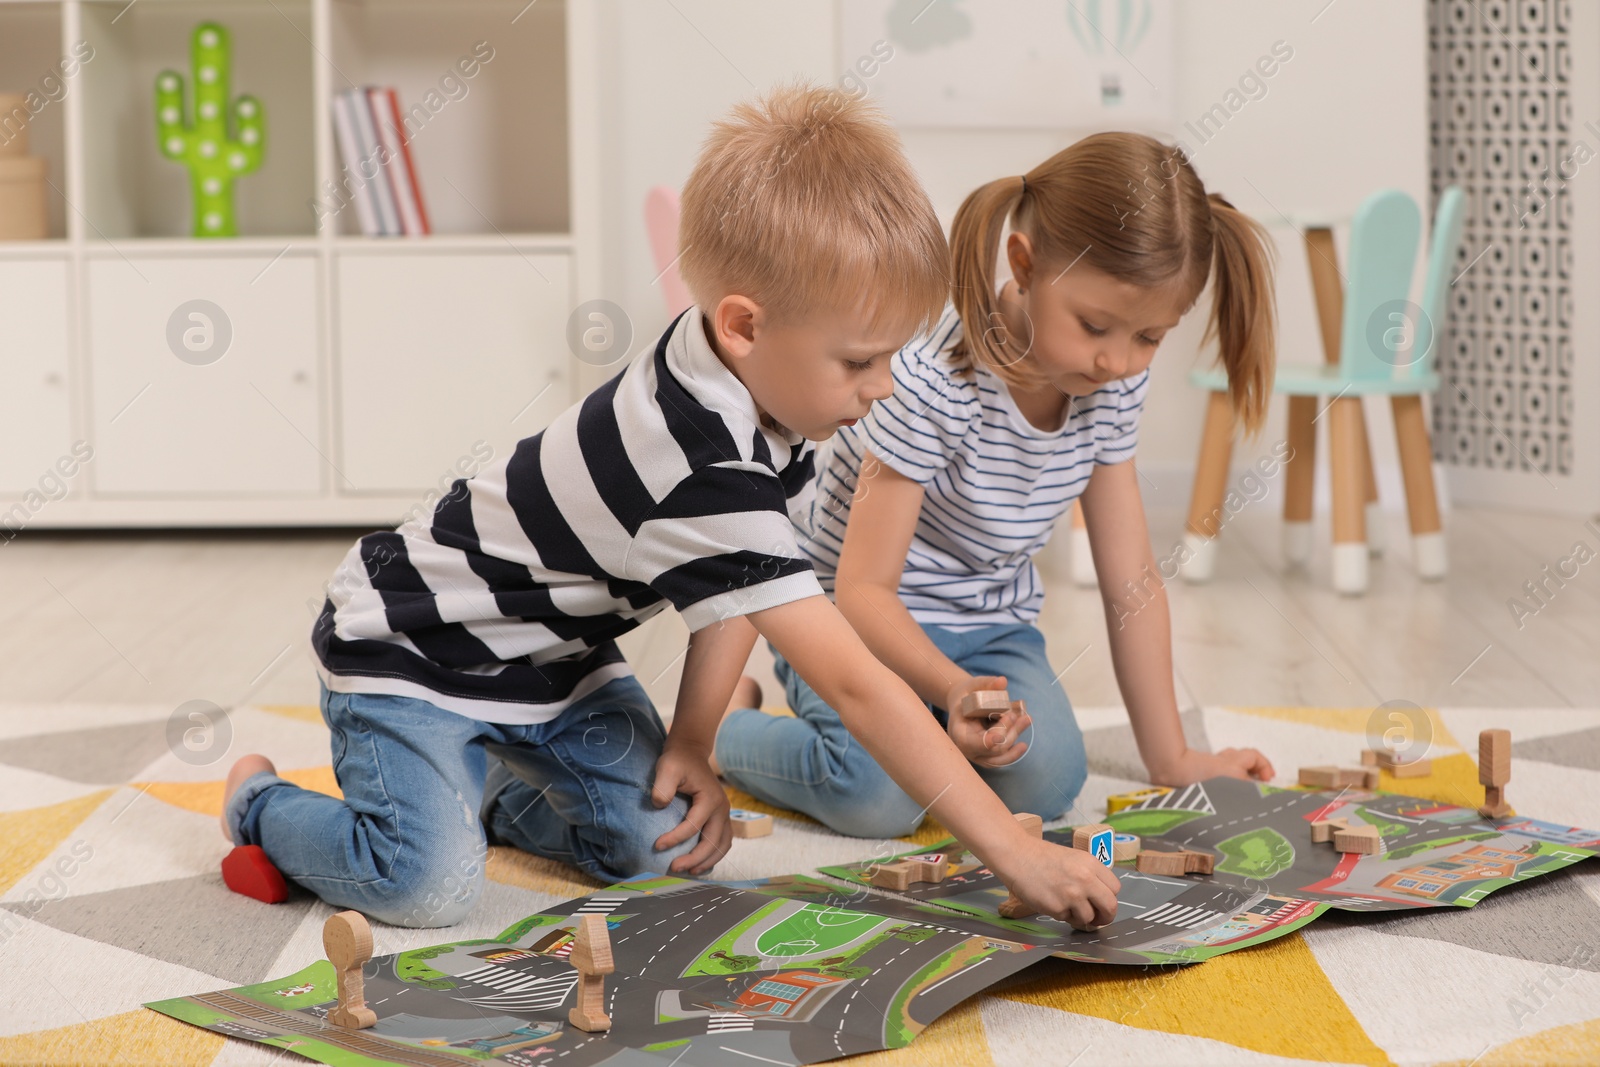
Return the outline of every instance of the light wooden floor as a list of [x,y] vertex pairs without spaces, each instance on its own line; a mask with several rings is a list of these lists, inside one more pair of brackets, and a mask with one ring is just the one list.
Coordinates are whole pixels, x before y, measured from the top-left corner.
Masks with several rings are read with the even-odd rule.
[[[1310,572],[1286,573],[1278,563],[1276,508],[1248,508],[1225,529],[1216,578],[1204,587],[1170,583],[1179,704],[1370,706],[1398,698],[1429,706],[1555,707],[1600,705],[1600,558],[1588,564],[1520,628],[1507,603],[1580,540],[1600,549],[1600,539],[1576,519],[1457,509],[1446,519],[1453,572],[1444,583],[1420,583],[1409,565],[1403,518],[1388,516],[1390,552],[1372,568],[1373,588],[1365,598],[1343,598],[1329,591],[1325,519]],[[306,638],[322,588],[358,531],[143,534],[25,533],[0,548],[0,702],[123,702],[174,708],[184,702],[314,704],[318,693]],[[1051,584],[1042,624],[1071,699],[1081,706],[1120,705],[1098,594],[1066,583],[1064,543],[1043,561]],[[624,641],[627,653],[663,711],[671,708],[681,667],[686,631],[669,611]],[[1183,517],[1175,513],[1150,516],[1158,559],[1176,542]],[[762,646],[753,661],[759,676],[770,663]]]

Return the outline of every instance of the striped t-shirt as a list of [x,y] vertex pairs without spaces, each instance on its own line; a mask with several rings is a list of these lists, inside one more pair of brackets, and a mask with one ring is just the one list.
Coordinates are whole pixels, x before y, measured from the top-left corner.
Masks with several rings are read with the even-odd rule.
[[813,445],[799,435],[762,426],[753,398],[711,350],[699,310],[691,308],[668,329],[655,349],[496,462],[468,479],[461,479],[426,519],[360,538],[338,568],[311,639],[329,690],[413,696],[473,719],[510,724],[542,723],[613,678],[631,673],[613,640],[671,604],[693,632],[721,620],[823,594],[810,564],[797,545],[795,521],[809,514],[814,485]]
[[1082,492],[1096,463],[1112,465],[1134,455],[1139,417],[1148,386],[1148,371],[1110,384],[1085,397],[1069,398],[1066,423],[1054,432],[1036,428],[1020,413],[1006,385],[981,363],[954,363],[949,355],[961,338],[961,321],[952,306],[931,333],[908,344],[893,357],[893,395],[874,404],[866,418],[837,434],[819,473],[817,493],[801,544],[830,596],[863,454],[870,451],[889,467],[924,486],[925,494],[898,593],[916,621],[956,629],[1036,620],[1043,602],[1043,587],[1032,557],[1048,542],[1055,524]]

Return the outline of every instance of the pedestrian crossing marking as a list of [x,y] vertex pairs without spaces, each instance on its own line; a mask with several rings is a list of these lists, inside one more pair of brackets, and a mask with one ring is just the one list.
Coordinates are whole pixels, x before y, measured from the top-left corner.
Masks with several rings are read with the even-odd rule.
[[545,1010],[563,1004],[576,985],[579,977],[575,971],[551,976],[530,975],[525,972],[490,966],[457,976],[499,991],[495,994],[457,998],[478,1006],[503,1010],[524,1011]]
[[1209,926],[1226,917],[1225,913],[1200,907],[1180,905],[1174,902],[1167,902],[1140,916],[1140,920],[1155,922],[1190,929],[1195,929]]
[[1175,790],[1136,806],[1142,810],[1157,809],[1189,810],[1215,815],[1215,808],[1202,783],[1195,783],[1181,790]]
[[572,915],[596,914],[609,915],[629,899],[624,896],[594,896],[585,901],[585,903],[574,911]]

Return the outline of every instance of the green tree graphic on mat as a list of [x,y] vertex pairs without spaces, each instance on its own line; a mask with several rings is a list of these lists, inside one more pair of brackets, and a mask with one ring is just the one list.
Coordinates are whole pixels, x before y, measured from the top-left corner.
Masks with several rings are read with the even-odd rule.
[[1166,834],[1184,823],[1200,817],[1207,813],[1199,811],[1182,809],[1149,809],[1141,808],[1124,810],[1108,816],[1106,822],[1111,825],[1119,832],[1133,834],[1143,837],[1154,837]]
[[1268,879],[1293,865],[1295,853],[1291,842],[1277,831],[1269,828],[1260,828],[1224,840],[1217,845],[1224,858],[1217,866],[1220,871],[1257,879]]

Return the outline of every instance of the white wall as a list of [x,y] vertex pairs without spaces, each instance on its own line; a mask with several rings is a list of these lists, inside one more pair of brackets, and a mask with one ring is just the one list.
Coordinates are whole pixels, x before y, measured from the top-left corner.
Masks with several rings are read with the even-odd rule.
[[[1184,141],[1205,184],[1273,228],[1279,239],[1280,358],[1321,361],[1303,242],[1279,215],[1313,207],[1349,215],[1369,192],[1387,186],[1402,188],[1426,210],[1429,178],[1426,15],[1421,0],[1179,0],[1176,40],[1176,129],[1143,131]],[[659,333],[667,321],[642,223],[644,192],[655,184],[683,184],[709,123],[733,103],[789,78],[834,79],[854,57],[839,55],[833,0],[754,5],[726,0],[612,0],[601,26],[615,46],[607,53],[606,159],[619,161],[605,176],[606,222],[604,280],[608,295],[628,310],[636,328],[636,349]],[[1139,454],[1151,506],[1185,505],[1205,402],[1186,382],[1203,328],[1209,293],[1158,353]],[[909,132],[905,143],[940,215],[947,225],[964,194],[985,180],[1020,173],[1083,134],[1085,130],[1056,133]],[[1280,38],[1295,52],[1268,82],[1265,96],[1247,102],[1207,144],[1181,125],[1210,108]],[[1374,401],[1367,410],[1386,501],[1395,508],[1401,500],[1388,406]],[[1281,405],[1258,442],[1235,451],[1238,465],[1283,437]]]
[[[1350,215],[1368,193],[1385,186],[1403,189],[1427,212],[1429,192],[1427,30],[1424,0],[1227,0],[1193,0],[1179,4],[1178,113],[1191,121],[1220,99],[1252,62],[1282,38],[1295,52],[1269,81],[1267,95],[1246,105],[1205,145],[1184,128],[1177,133],[1194,153],[1195,167],[1206,185],[1273,229],[1279,244],[1280,360],[1318,362],[1322,359],[1303,239],[1281,216],[1309,208]],[[1142,427],[1141,462],[1162,485],[1181,474],[1180,504],[1188,500],[1188,474],[1199,438],[1203,405],[1184,380],[1189,367],[1210,357],[1193,358],[1204,323],[1199,308],[1165,343]],[[1397,510],[1403,501],[1387,401],[1369,400],[1367,414],[1385,505]],[[1235,462],[1266,451],[1284,436],[1284,406],[1280,401],[1257,444],[1236,449]],[[1413,297],[1420,298],[1422,270],[1419,262]]]
[[654,341],[669,322],[644,227],[643,204],[648,189],[662,184],[683,187],[711,123],[734,105],[792,78],[826,81],[834,77],[834,9],[831,0],[801,0],[757,5],[729,0],[603,0],[601,34],[612,43],[603,56],[603,157],[609,162],[604,176],[603,295],[621,305],[634,323],[634,350]]

